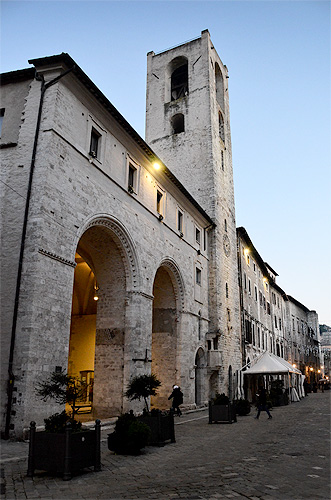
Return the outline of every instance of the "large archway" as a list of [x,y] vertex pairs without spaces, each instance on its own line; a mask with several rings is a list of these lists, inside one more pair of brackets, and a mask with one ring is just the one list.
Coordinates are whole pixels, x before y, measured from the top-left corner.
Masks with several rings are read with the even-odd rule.
[[177,286],[175,277],[171,269],[163,264],[158,270],[155,277],[153,287],[153,294],[154,298],[153,303],[152,340],[152,365],[151,370],[162,383],[157,395],[151,398],[151,406],[164,409],[169,407],[168,397],[172,390],[172,385],[179,382],[177,370],[178,321]]
[[[68,373],[79,377],[89,383],[89,390],[85,400],[90,403],[93,398],[93,416],[100,418],[120,414],[123,410],[125,333],[126,321],[125,310],[126,304],[128,268],[126,254],[120,237],[105,224],[95,224],[88,228],[81,237],[77,247],[72,309],[72,314],[68,366]],[[99,300],[94,300],[96,294]]]

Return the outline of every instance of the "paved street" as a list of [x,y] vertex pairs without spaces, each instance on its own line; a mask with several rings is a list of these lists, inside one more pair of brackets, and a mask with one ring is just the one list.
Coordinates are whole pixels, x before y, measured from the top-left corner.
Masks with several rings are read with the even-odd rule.
[[28,444],[24,443],[12,443],[2,442],[2,458],[1,462],[3,499],[147,499],[232,499],[269,500],[276,499],[289,500],[316,499],[330,500],[330,402],[331,390],[323,393],[311,394],[300,402],[284,407],[276,408],[272,411],[273,419],[269,421],[264,411],[258,420],[254,419],[255,411],[245,417],[238,417],[238,422],[233,424],[208,424],[207,411],[189,413],[180,418],[176,417],[176,444],[167,444],[164,448],[148,447],[141,456],[118,456],[107,450],[107,430],[102,431],[102,471],[97,473],[89,470],[67,482],[39,472],[33,479],[26,477]]

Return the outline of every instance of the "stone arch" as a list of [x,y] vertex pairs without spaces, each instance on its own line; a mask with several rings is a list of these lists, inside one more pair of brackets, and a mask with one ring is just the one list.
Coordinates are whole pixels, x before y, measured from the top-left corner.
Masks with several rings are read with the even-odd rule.
[[179,376],[178,355],[180,340],[180,314],[183,310],[184,306],[184,287],[182,278],[176,263],[171,259],[165,258],[161,262],[155,274],[153,285],[152,335],[151,343],[152,361],[151,370],[161,382],[161,386],[156,396],[151,398],[151,405],[163,409],[169,407],[168,396],[173,384],[179,385]]
[[89,398],[89,403],[93,402],[94,417],[102,418],[119,414],[123,411],[124,377],[124,360],[129,336],[125,334],[128,327],[127,308],[128,294],[139,287],[139,265],[133,242],[123,225],[114,218],[103,215],[94,217],[85,224],[80,233],[76,243],[76,264],[73,290],[72,313],[69,349],[68,368],[69,374],[83,378],[93,379],[93,396]]
[[158,268],[163,267],[167,268],[170,272],[170,274],[174,287],[174,291],[179,312],[181,312],[184,310],[185,302],[185,292],[184,281],[182,277],[181,273],[177,264],[171,257],[165,257],[159,264]]
[[216,94],[216,98],[217,102],[221,108],[222,109],[224,110],[224,81],[223,77],[222,72],[217,62],[216,61],[215,68],[215,76]]
[[184,116],[182,113],[178,113],[171,117],[172,134],[178,134],[184,132],[185,130]]
[[75,254],[78,244],[82,236],[89,228],[98,226],[107,228],[118,240],[121,253],[125,266],[126,277],[128,285],[128,289],[134,290],[140,287],[141,282],[140,275],[140,266],[137,252],[133,241],[129,233],[123,224],[116,218],[107,214],[99,214],[94,216],[84,224],[77,235],[73,253]]
[[188,59],[184,56],[178,56],[168,63],[166,70],[166,102],[173,101],[186,96],[189,90],[188,79]]

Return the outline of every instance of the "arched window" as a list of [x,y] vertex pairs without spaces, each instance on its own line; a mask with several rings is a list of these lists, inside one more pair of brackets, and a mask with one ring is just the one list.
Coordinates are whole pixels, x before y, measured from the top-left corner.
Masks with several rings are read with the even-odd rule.
[[219,112],[219,137],[225,142],[224,124],[224,121],[223,116],[221,112]]
[[172,101],[183,97],[188,94],[188,65],[187,60],[185,63],[178,67],[172,72],[171,77],[171,99]]
[[218,64],[216,62],[215,69],[215,74],[216,94],[216,99],[220,107],[224,110],[224,84],[223,77],[222,73]]
[[180,113],[175,115],[174,115],[171,120],[173,134],[177,134],[183,132],[184,132],[184,115]]

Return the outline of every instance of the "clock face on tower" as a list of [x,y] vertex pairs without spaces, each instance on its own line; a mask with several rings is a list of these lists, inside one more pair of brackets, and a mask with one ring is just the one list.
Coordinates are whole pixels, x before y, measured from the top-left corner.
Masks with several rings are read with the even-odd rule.
[[225,234],[223,238],[223,246],[224,252],[226,256],[229,256],[231,251],[230,242],[228,235]]

